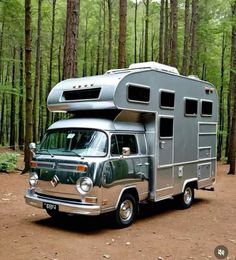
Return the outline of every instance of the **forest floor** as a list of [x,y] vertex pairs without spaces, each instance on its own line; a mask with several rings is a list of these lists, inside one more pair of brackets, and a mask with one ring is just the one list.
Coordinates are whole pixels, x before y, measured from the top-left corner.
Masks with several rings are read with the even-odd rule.
[[[107,216],[93,217],[70,217],[56,221],[52,219],[42,210],[28,206],[24,201],[24,195],[28,185],[28,174],[22,175],[18,172],[6,174],[0,172],[0,260],[7,260],[39,260],[43,259],[60,260],[95,260],[99,259],[146,260],[158,260],[217,259],[213,253],[217,246],[224,245],[228,250],[228,259],[236,260],[236,176],[227,176],[228,165],[219,164],[217,180],[214,192],[196,191],[196,200],[189,210],[177,210],[172,200],[151,205],[142,205],[140,215],[133,225],[125,229],[113,229]],[[19,156],[19,167],[22,167],[22,156]]]

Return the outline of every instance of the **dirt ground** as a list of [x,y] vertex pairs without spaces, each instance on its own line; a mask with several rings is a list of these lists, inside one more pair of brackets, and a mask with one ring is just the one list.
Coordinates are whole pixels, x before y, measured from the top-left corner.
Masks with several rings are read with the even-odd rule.
[[22,176],[18,172],[7,174],[0,173],[0,260],[7,260],[29,260],[43,259],[60,260],[74,259],[84,260],[111,259],[134,260],[195,259],[217,259],[214,254],[214,249],[220,245],[226,246],[229,253],[227,259],[236,260],[236,176],[227,176],[228,165],[219,164],[217,182],[215,186],[215,192],[197,191],[195,202],[189,210],[177,210],[172,200],[158,203],[153,206],[145,205],[141,206],[141,214],[133,225],[125,229],[114,229],[110,224],[109,218],[105,216],[87,218],[83,217],[70,217],[57,221],[53,220],[42,210],[26,205],[24,201],[24,194],[28,186],[28,174]]

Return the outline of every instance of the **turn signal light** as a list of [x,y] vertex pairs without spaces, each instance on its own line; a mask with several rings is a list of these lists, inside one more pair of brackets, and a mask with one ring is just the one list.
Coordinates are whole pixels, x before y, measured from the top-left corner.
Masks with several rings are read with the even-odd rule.
[[37,167],[37,163],[34,161],[32,161],[30,162],[31,168],[36,168]]
[[79,164],[76,166],[76,171],[82,172],[86,172],[88,168],[87,165]]

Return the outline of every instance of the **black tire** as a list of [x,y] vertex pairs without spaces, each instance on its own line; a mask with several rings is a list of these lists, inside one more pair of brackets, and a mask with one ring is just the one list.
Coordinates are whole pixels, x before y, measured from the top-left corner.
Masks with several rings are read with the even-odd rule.
[[137,203],[133,195],[126,193],[124,194],[123,194],[120,200],[117,208],[115,212],[114,213],[114,221],[115,226],[119,228],[125,228],[132,224],[136,217],[137,211]]
[[194,199],[194,190],[191,186],[187,185],[184,190],[184,192],[176,197],[177,202],[179,207],[182,209],[186,209],[190,207],[191,207],[192,204]]
[[55,219],[58,219],[65,216],[66,214],[61,212],[52,210],[46,209],[47,214],[51,217]]

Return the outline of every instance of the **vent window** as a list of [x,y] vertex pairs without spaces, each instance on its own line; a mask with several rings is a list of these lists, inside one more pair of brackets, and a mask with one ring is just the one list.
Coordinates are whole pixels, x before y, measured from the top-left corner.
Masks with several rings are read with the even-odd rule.
[[175,93],[173,92],[161,91],[160,94],[160,104],[161,108],[174,109],[175,101]]
[[204,116],[211,116],[212,114],[213,103],[210,101],[202,101],[201,104],[202,105],[201,108],[201,115]]
[[198,108],[198,100],[192,99],[185,99],[185,115],[188,116],[197,116]]
[[93,89],[88,89],[78,90],[68,91],[64,91],[63,95],[64,99],[69,101],[76,100],[87,100],[98,99],[100,94],[101,88],[95,88]]
[[146,87],[137,86],[133,85],[129,85],[128,88],[128,100],[132,102],[138,102],[145,103],[149,103],[150,99],[150,88]]

